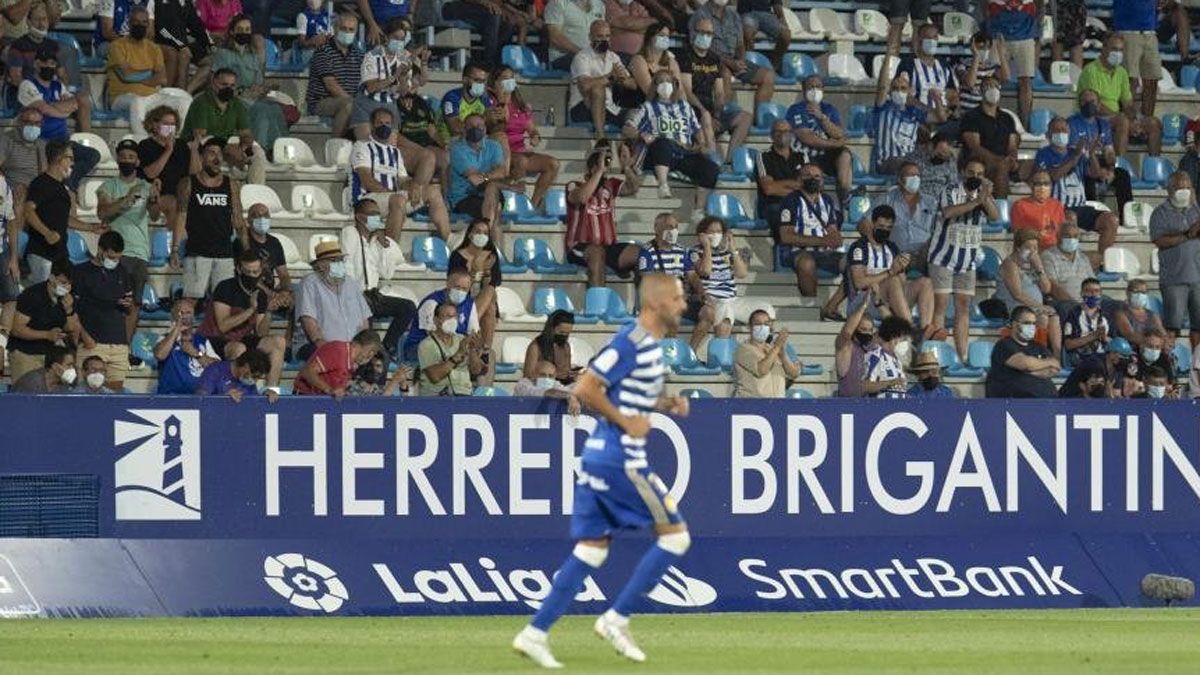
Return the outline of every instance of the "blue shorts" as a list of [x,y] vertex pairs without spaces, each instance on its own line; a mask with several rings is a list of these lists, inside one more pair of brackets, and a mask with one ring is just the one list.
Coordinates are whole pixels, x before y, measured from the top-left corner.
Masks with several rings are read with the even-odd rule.
[[652,526],[683,523],[684,519],[660,478],[650,468],[628,469],[604,465],[594,465],[584,462],[576,483],[570,532],[572,539],[600,539],[608,536],[616,529],[644,529]]

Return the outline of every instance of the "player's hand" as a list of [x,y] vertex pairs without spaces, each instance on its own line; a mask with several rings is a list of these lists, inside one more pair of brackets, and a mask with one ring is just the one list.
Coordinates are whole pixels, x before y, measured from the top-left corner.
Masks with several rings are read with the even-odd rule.
[[623,427],[626,434],[634,438],[645,438],[651,429],[649,418],[641,415],[625,416]]

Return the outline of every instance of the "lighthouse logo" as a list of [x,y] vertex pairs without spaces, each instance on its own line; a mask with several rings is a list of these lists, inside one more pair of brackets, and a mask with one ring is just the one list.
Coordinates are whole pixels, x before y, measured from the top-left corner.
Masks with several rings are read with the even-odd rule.
[[201,519],[200,436],[200,416],[197,410],[134,409],[127,411],[136,421],[118,420],[114,422],[114,441],[117,458],[115,465],[115,516],[117,520],[136,521],[188,521]]

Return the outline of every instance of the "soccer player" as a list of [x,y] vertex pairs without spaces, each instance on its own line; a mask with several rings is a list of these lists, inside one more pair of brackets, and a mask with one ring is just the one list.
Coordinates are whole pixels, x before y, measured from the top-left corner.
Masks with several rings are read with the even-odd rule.
[[548,647],[547,632],[582,588],[585,579],[605,562],[613,530],[653,526],[658,539],[642,558],[610,609],[597,619],[593,629],[625,657],[641,663],[646,658],[629,633],[629,616],[640,598],[654,588],[666,570],[684,554],[691,543],[686,524],[660,478],[650,469],[646,453],[646,438],[651,428],[649,416],[654,410],[684,417],[690,410],[686,397],[662,396],[665,370],[659,339],[676,331],[686,304],[682,285],[676,277],[654,272],[641,278],[641,310],[638,321],[620,330],[608,346],[599,353],[575,385],[575,393],[583,405],[598,412],[602,418],[587,441],[575,492],[570,536],[578,543],[556,574],[550,592],[531,621],[513,640],[512,647],[544,668],[562,668]]

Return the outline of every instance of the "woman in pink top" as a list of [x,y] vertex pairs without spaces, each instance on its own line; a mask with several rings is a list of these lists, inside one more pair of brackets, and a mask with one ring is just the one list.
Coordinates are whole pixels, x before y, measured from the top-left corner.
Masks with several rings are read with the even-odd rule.
[[228,30],[230,20],[243,12],[241,0],[196,0],[196,8],[205,28],[215,41],[219,41],[223,39]]
[[557,177],[560,165],[557,159],[549,155],[531,151],[531,146],[538,144],[541,139],[531,107],[525,103],[518,92],[515,72],[507,66],[502,66],[493,72],[490,84],[491,94],[495,102],[494,111],[505,120],[505,127],[511,159],[510,179],[514,181],[523,181],[526,176],[538,174],[531,200],[536,209],[543,210],[546,193]]

